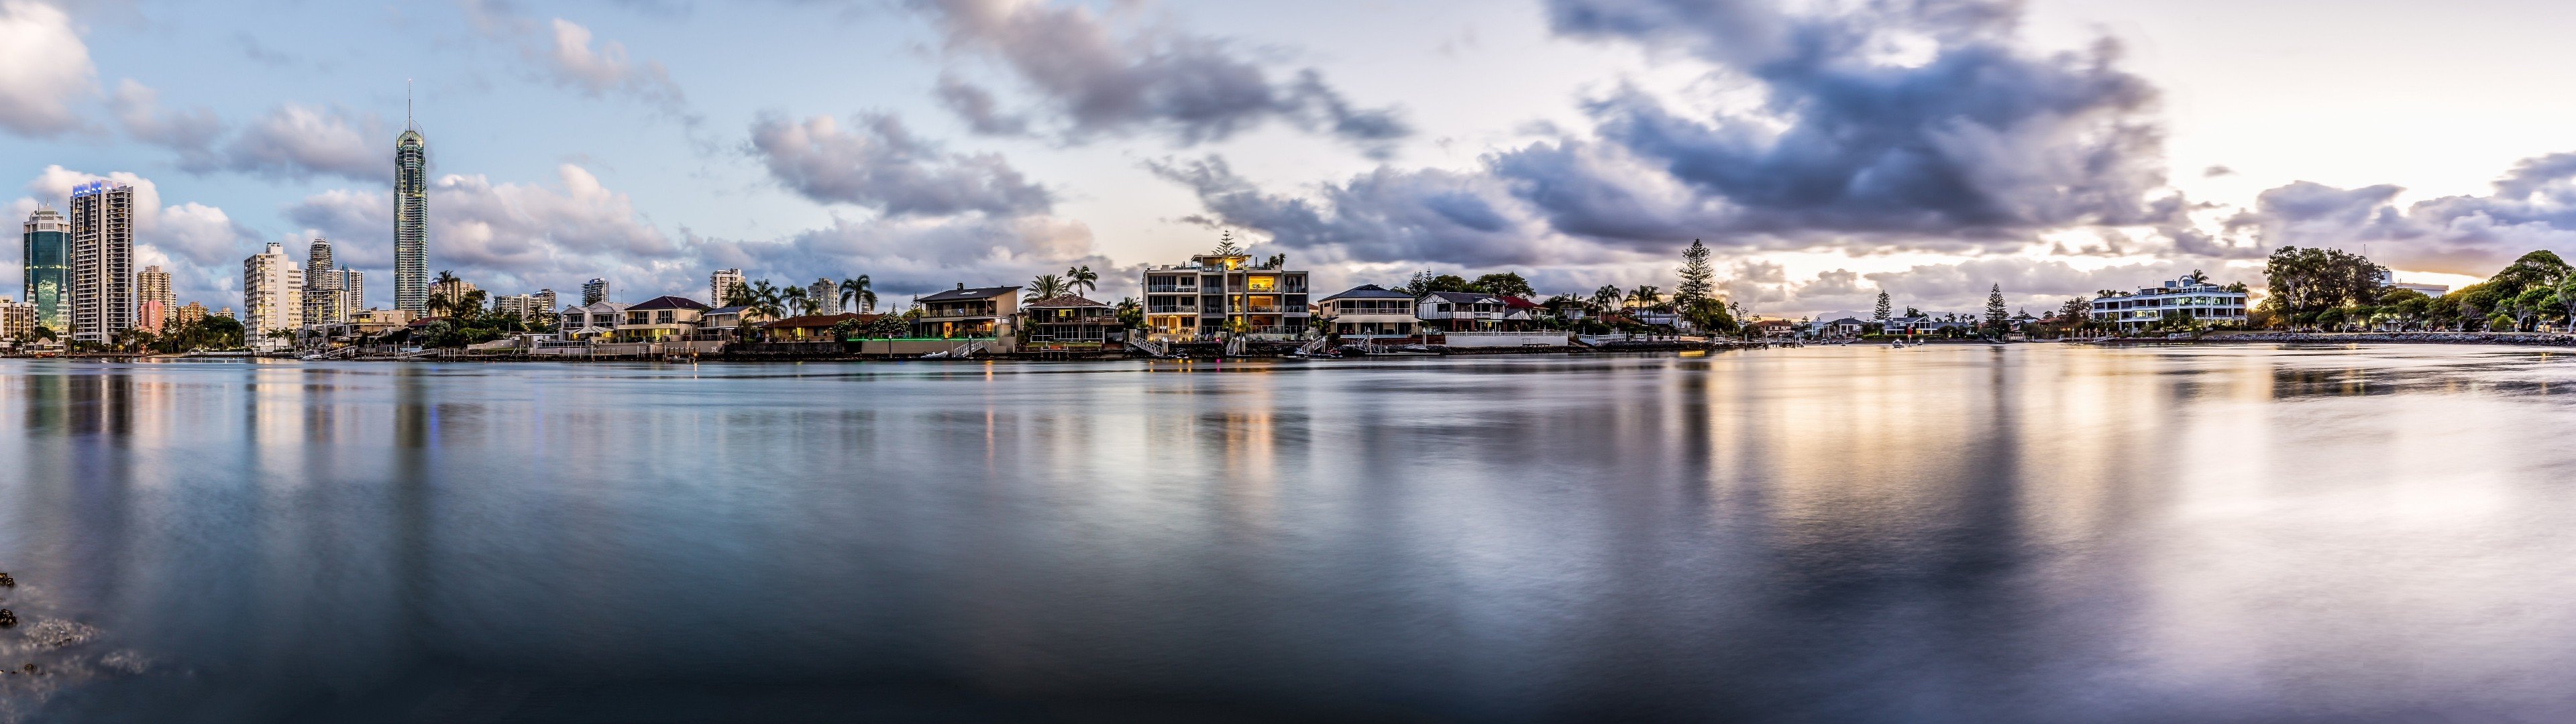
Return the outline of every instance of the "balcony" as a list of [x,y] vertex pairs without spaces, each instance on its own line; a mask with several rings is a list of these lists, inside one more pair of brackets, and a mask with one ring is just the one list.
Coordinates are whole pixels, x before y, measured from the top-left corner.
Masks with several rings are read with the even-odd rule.
[[1146,292],[1152,294],[1198,294],[1199,288],[1195,286],[1165,285],[1147,285]]
[[1197,307],[1162,306],[1150,306],[1147,310],[1147,314],[1196,314],[1200,312]]

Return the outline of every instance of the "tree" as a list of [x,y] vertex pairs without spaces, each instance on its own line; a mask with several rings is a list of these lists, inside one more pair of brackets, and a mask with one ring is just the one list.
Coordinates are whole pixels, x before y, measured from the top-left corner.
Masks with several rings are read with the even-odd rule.
[[1040,301],[1067,293],[1067,285],[1059,276],[1052,274],[1038,275],[1032,282],[1030,290],[1026,293],[1026,302],[1033,302]]
[[1444,274],[1431,277],[1423,283],[1423,294],[1435,292],[1466,292],[1473,291],[1471,283],[1461,276]]
[[2553,252],[2546,250],[2537,250],[2524,255],[2492,276],[2488,282],[2496,287],[2499,294],[2508,298],[2519,297],[2525,290],[2536,286],[2555,287],[2571,273],[2571,267]]
[[1691,309],[1700,301],[1711,298],[1714,292],[1713,273],[1709,260],[1710,251],[1701,240],[1694,239],[1693,243],[1682,253],[1683,264],[1678,270],[1679,280],[1674,293],[1674,302],[1684,309]]
[[2009,321],[2008,309],[1998,283],[1991,287],[1983,321],[1984,325],[1991,334],[2002,335],[2008,331]]
[[1242,254],[1242,249],[1231,239],[1231,230],[1227,229],[1222,232],[1220,243],[1214,250],[1214,255],[1223,256],[1234,256]]
[[449,308],[452,315],[460,317],[476,317],[482,315],[488,296],[488,291],[476,289],[467,292],[457,299],[452,300]]
[[[769,281],[763,279],[754,281],[744,286],[748,289],[745,299],[749,304],[742,305],[761,316],[772,320],[784,317],[783,302],[785,298],[782,292]],[[758,329],[751,325],[745,324],[744,329]]]
[[846,306],[859,309],[864,313],[874,313],[878,297],[872,289],[872,281],[868,275],[860,275],[854,278],[844,280],[839,284],[841,302]]
[[1589,301],[1591,305],[1604,311],[1615,309],[1620,303],[1624,297],[1622,291],[1614,285],[1605,285],[1596,289]]
[[1628,293],[1628,300],[1632,305],[1642,309],[1649,309],[1661,303],[1662,295],[1659,288],[1651,285],[1640,285]]
[[1066,283],[1067,293],[1081,293],[1087,291],[1097,291],[1098,274],[1092,271],[1086,264],[1082,266],[1069,268],[1064,276]]
[[1501,296],[1528,298],[1535,295],[1535,291],[1525,279],[1514,272],[1483,274],[1468,285],[1474,291]]
[[2386,269],[2363,257],[2338,250],[2285,246],[2276,250],[2267,261],[2266,272],[2271,293],[2267,303],[2275,304],[2292,317],[2363,302],[2377,297]]
[[1892,304],[1889,292],[1882,290],[1878,293],[1872,319],[1879,323],[1884,324],[1892,319]]
[[1429,286],[1434,274],[1428,269],[1422,269],[1412,274],[1408,282],[1403,288],[1409,295],[1417,298],[1427,295],[1431,290]]
[[2208,275],[2201,270],[2195,269],[2183,279],[2193,285],[2206,284],[2209,278]]
[[1143,307],[1139,301],[1132,297],[1121,298],[1114,310],[1114,314],[1124,328],[1132,329],[1142,327],[1144,323],[1144,314]]
[[798,316],[809,314],[814,308],[813,301],[805,287],[792,285],[779,290],[780,298],[787,310]]
[[2516,327],[2517,331],[2528,331],[2535,327],[2534,323],[2542,314],[2558,306],[2557,290],[2554,286],[2545,284],[2536,284],[2525,290],[2513,300],[2511,307],[2517,322]]

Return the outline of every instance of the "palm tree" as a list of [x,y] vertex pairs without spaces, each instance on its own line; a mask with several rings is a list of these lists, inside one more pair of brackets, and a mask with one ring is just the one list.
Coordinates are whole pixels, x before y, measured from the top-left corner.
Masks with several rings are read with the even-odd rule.
[[1660,303],[1661,297],[1660,291],[1657,287],[1650,285],[1642,285],[1637,287],[1628,294],[1628,301],[1637,306],[1643,308],[1652,307]]
[[805,287],[798,286],[789,286],[781,291],[782,300],[787,308],[799,316],[810,313],[814,306]]
[[1063,280],[1055,274],[1038,275],[1033,281],[1027,296],[1027,302],[1041,301],[1066,293],[1067,286]]
[[861,275],[851,279],[846,279],[839,284],[841,299],[845,305],[860,309],[865,313],[874,313],[874,307],[877,301],[877,295],[873,292],[870,277],[866,275]]
[[1079,293],[1073,290],[1078,287],[1085,291],[1097,291],[1098,274],[1092,271],[1086,264],[1082,266],[1069,268],[1065,274],[1067,292],[1072,293]]
[[477,289],[465,293],[460,299],[452,300],[449,306],[451,313],[459,317],[480,316],[488,296],[488,291]]
[[752,282],[747,285],[748,291],[745,295],[746,306],[761,316],[770,319],[777,319],[783,316],[782,302],[783,298],[779,289],[770,282],[764,279]]
[[2195,285],[2207,283],[2209,277],[2201,270],[2196,269],[2185,277],[2190,283]]
[[1624,298],[1623,292],[1614,285],[1605,285],[1598,288],[1589,300],[1591,304],[1606,311],[1617,307]]

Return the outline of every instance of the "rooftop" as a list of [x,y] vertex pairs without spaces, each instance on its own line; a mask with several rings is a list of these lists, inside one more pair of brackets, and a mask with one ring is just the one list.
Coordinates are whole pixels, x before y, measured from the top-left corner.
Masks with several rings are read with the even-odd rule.
[[999,296],[1016,294],[1022,287],[1016,285],[1012,286],[954,289],[919,298],[920,302],[964,301],[979,300]]
[[1108,307],[1109,305],[1077,295],[1065,294],[1022,305],[1028,308],[1069,308],[1092,307]]
[[1371,284],[1364,284],[1343,292],[1322,298],[1319,302],[1331,301],[1339,299],[1414,299],[1411,295],[1401,292],[1390,290]]
[[630,310],[688,309],[702,311],[709,309],[707,305],[685,297],[671,296],[666,295],[654,298],[628,307]]

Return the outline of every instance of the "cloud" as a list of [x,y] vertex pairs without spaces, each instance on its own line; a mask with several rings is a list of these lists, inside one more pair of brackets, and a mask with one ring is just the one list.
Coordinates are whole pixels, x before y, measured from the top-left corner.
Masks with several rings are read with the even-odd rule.
[[[1154,165],[1158,173],[1195,191],[1215,222],[1259,228],[1277,245],[1378,262],[1475,260],[1469,264],[1620,265],[1644,256],[1668,257],[1693,237],[1732,252],[1815,249],[1875,253],[1897,250],[1992,254],[2025,249],[2051,231],[2091,227],[2148,227],[2180,235],[2193,207],[2167,188],[2152,85],[2119,68],[2119,48],[2105,41],[2071,53],[2022,48],[2014,34],[2017,4],[1971,0],[1846,4],[1800,4],[1698,0],[1548,0],[1550,27],[1564,37],[1633,45],[1724,82],[1758,90],[1758,102],[1703,110],[1626,85],[1581,103],[1591,127],[1486,154],[1463,170],[1384,168],[1299,195],[1259,190],[1212,163]],[[2210,255],[2241,254],[2238,248],[2205,235],[2187,240]]]
[[542,24],[521,14],[518,5],[504,0],[466,0],[460,4],[468,25],[481,35],[515,45],[532,67],[529,72],[537,79],[577,91],[592,98],[620,95],[638,100],[681,121],[685,126],[694,127],[702,119],[689,111],[685,93],[659,60],[634,60],[622,42],[598,40],[588,27],[564,18],[553,18]]
[[542,55],[551,76],[557,83],[582,90],[585,94],[595,97],[614,92],[627,94],[649,103],[676,112],[686,107],[685,96],[659,61],[633,62],[621,42],[606,41],[593,48],[593,33],[586,27],[561,18],[551,20],[551,47]]
[[[287,103],[250,122],[225,148],[218,168],[274,178],[304,179],[319,175],[334,175],[361,181],[389,182],[391,175],[390,134],[376,117],[352,118],[340,111],[319,109]],[[212,170],[202,165],[189,170]]]
[[1086,224],[1044,216],[1003,219],[964,217],[945,219],[900,218],[861,220],[836,219],[833,225],[773,241],[701,240],[712,266],[743,267],[756,277],[770,276],[801,281],[818,274],[839,278],[868,274],[881,293],[889,295],[932,293],[962,283],[971,286],[1021,284],[1038,274],[1059,273],[1071,265],[1089,265],[1102,273],[1105,292],[1116,293],[1121,280],[1109,259],[1092,253],[1093,237]]
[[0,0],[0,127],[23,136],[50,138],[83,125],[71,103],[95,93],[95,69],[86,46],[68,16],[58,8],[29,0]]
[[[1859,275],[1890,294],[1896,305],[1917,307],[1927,311],[1962,312],[1982,310],[1991,285],[2001,285],[2009,306],[2039,314],[2055,309],[2068,298],[2091,295],[2099,289],[2131,289],[2180,276],[2197,268],[2185,260],[2165,260],[2083,269],[2059,260],[2022,257],[1990,257],[1943,264],[1916,265],[1904,270]],[[2205,267],[2215,283],[2243,282],[2260,286],[2259,267]],[[1815,303],[1815,307],[1852,306],[1863,297],[1875,298],[1875,288],[1859,295],[1810,293],[1802,289],[1798,301]],[[1844,288],[1837,286],[1828,289],[1839,292]],[[1829,288],[1813,288],[1818,293]]]
[[[1146,131],[1164,133],[1181,146],[1220,140],[1275,119],[1344,140],[1378,156],[1412,132],[1394,110],[1353,108],[1313,70],[1279,73],[1241,55],[1226,41],[1157,26],[1120,33],[1083,6],[1059,6],[1045,0],[910,0],[913,7],[931,17],[945,33],[950,50],[982,54],[997,61],[1065,122],[1064,134],[1071,139]],[[971,95],[943,83],[942,99],[974,125],[979,118],[995,118],[987,108],[979,117]],[[981,128],[1008,129],[987,123]]]
[[137,140],[169,148],[181,153],[183,165],[210,165],[216,163],[211,145],[228,130],[211,109],[201,107],[179,111],[164,111],[159,105],[157,91],[131,79],[123,79],[110,99],[110,106],[126,133]]
[[1027,132],[1029,123],[1026,117],[1000,112],[998,102],[989,90],[944,74],[940,78],[936,93],[941,105],[968,123],[971,130],[981,135],[1020,135]]
[[952,154],[912,135],[895,116],[862,115],[846,130],[829,116],[815,116],[799,123],[770,114],[752,124],[750,148],[781,184],[807,198],[826,203],[847,203],[876,209],[890,216],[941,216],[973,212],[1003,217],[1047,212],[1053,200],[1047,189],[1031,183],[997,154]]
[[2438,197],[2400,206],[2396,201],[2405,189],[2394,185],[2342,188],[2301,181],[2259,193],[2255,207],[2229,220],[2230,229],[2252,231],[2268,245],[2327,246],[2357,251],[2366,244],[2373,259],[2400,269],[2486,276],[2533,249],[2548,249],[2563,254],[2576,253],[2576,153],[2559,153],[2524,160],[2493,183],[2491,194]]

